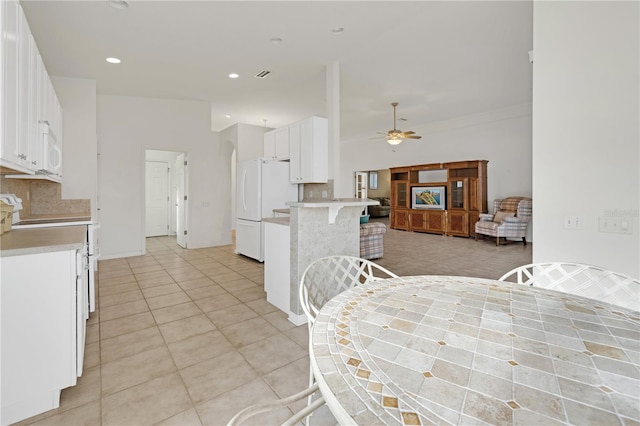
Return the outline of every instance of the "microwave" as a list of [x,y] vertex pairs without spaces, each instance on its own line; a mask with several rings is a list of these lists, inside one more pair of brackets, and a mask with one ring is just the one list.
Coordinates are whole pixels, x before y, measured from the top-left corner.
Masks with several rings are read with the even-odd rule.
[[42,142],[40,153],[40,163],[43,167],[36,173],[41,174],[47,174],[61,176],[62,156],[62,152],[58,144],[57,139],[48,122],[41,122],[41,130],[40,135]]

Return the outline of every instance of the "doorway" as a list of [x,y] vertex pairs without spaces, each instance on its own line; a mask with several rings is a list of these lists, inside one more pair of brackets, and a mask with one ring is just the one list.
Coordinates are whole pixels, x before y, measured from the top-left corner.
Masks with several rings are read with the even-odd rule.
[[[355,197],[361,199],[366,200],[368,197],[368,183],[367,185],[368,173],[366,172],[355,172]],[[362,215],[368,215],[368,208],[366,205],[363,210]]]
[[177,244],[184,248],[188,248],[187,217],[188,206],[187,181],[188,177],[187,168],[187,154],[183,152],[152,150],[145,150],[145,237],[164,236],[175,236]]

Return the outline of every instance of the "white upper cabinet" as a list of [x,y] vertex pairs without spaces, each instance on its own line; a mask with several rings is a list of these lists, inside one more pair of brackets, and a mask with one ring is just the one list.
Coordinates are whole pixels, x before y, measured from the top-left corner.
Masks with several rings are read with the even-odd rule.
[[328,180],[328,121],[325,117],[312,116],[289,126],[290,166],[290,179],[291,183],[326,183]]
[[264,157],[269,159],[273,159],[276,157],[275,140],[275,129],[264,133]]
[[0,20],[2,39],[0,51],[2,61],[0,76],[2,98],[0,113],[2,136],[0,156],[0,166],[22,173],[32,174],[44,168],[43,163],[43,150],[44,146],[41,123],[47,121],[57,137],[57,147],[61,149],[62,129],[62,109],[22,9],[17,0],[2,0],[0,4]]
[[287,160],[290,158],[289,151],[289,131],[288,127],[283,127],[264,133],[264,157],[267,158],[277,160]]
[[2,82],[2,102],[0,118],[2,122],[2,140],[0,156],[2,166],[24,172],[29,172],[27,165],[27,142],[21,141],[21,119],[18,104],[19,98],[22,91],[21,72],[23,42],[22,37],[22,26],[25,21],[21,9],[17,0],[0,1],[0,10],[2,29],[1,64]]

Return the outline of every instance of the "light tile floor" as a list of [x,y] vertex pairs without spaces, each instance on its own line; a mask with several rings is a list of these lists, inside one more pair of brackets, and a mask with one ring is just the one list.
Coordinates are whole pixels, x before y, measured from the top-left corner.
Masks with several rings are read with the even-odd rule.
[[[99,262],[98,308],[88,321],[84,371],[76,386],[63,390],[60,408],[20,422],[25,425],[223,425],[239,410],[260,400],[272,400],[295,393],[307,386],[309,365],[307,344],[308,334],[306,325],[297,327],[288,321],[285,314],[267,302],[263,286],[263,264],[233,253],[233,245],[185,251],[175,244],[175,237],[147,238],[147,255]],[[429,274],[469,275],[496,278],[511,268],[531,261],[531,246],[511,245],[497,248],[490,242],[389,230],[385,236],[385,257],[378,262],[400,275]],[[314,424],[331,424],[336,422],[324,406],[312,418]],[[287,413],[281,410],[269,416],[256,417],[255,425],[274,424]]]

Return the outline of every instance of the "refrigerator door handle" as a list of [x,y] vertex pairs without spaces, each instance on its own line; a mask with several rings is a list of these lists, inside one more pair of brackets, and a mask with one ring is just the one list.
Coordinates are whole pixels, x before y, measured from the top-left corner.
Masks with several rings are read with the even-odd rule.
[[243,207],[245,211],[247,210],[246,197],[246,187],[247,169],[243,170],[242,183],[242,197]]

